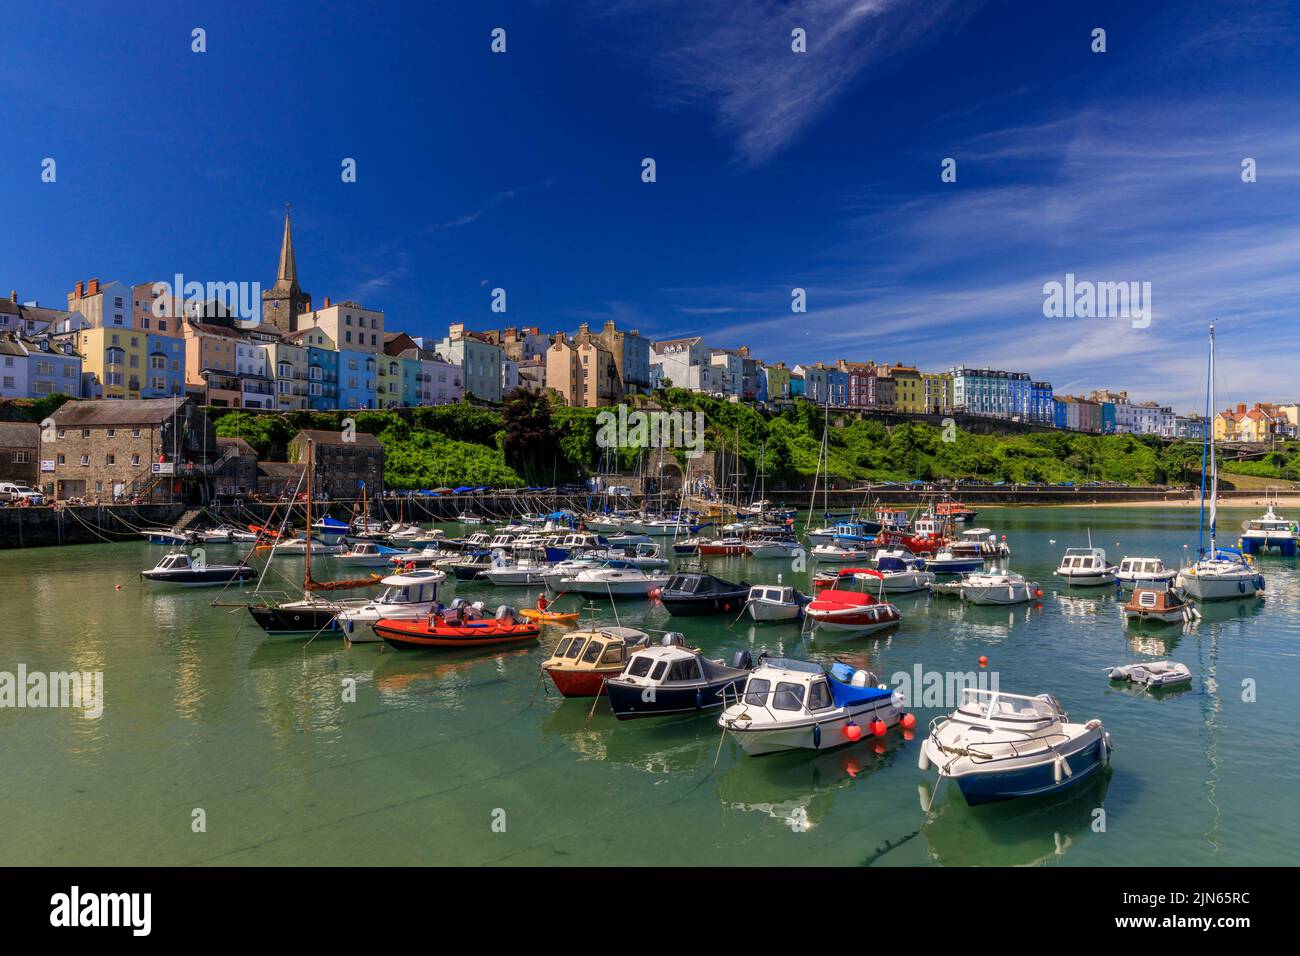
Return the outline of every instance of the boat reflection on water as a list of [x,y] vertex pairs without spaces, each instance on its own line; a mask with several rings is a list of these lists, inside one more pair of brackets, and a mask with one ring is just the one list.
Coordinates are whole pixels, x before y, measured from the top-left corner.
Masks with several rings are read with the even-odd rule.
[[803,832],[825,821],[833,811],[836,792],[868,784],[873,773],[890,765],[900,753],[906,758],[904,734],[892,729],[885,737],[867,738],[850,746],[830,751],[801,750],[770,754],[756,759],[747,759],[738,746],[724,747],[723,760],[729,748],[732,752],[732,765],[719,772],[717,786],[718,799],[727,809],[765,814],[796,832]]
[[1200,627],[1203,629],[1205,625],[1239,619],[1254,617],[1262,614],[1267,604],[1264,594],[1259,594],[1233,599],[1199,602],[1196,606],[1201,615]]
[[[921,831],[932,862],[947,866],[1038,866],[1058,864],[1070,849],[1093,835],[1093,828],[1104,826],[1103,806],[1112,771],[1108,768],[1076,788],[1058,795],[994,803],[971,807],[954,792],[941,795]],[[927,781],[918,785],[919,810],[923,813],[933,794],[934,782]],[[887,852],[868,862],[889,863]]]
[[1082,596],[1063,593],[1056,593],[1057,604],[1063,616],[1070,619],[1093,618],[1106,611],[1116,603],[1113,590],[1103,594],[1096,591],[1087,596]]
[[[635,768],[649,774],[700,774],[712,762],[719,738],[714,720],[694,713],[679,717],[660,717],[652,723],[618,721],[605,703],[588,719],[592,704],[589,698],[558,699],[542,726],[543,735],[558,737],[583,759],[605,761]],[[552,690],[552,701],[559,696]],[[539,699],[537,706],[547,706]]]
[[[526,665],[533,648],[523,647],[505,649],[495,648],[491,654],[471,650],[429,655],[382,650],[370,644],[353,646],[352,650],[366,654],[376,689],[386,704],[409,705],[416,708],[461,709],[467,694],[482,692],[485,688],[510,684],[518,680],[518,672],[506,673],[509,665]],[[353,658],[354,667],[360,664]]]

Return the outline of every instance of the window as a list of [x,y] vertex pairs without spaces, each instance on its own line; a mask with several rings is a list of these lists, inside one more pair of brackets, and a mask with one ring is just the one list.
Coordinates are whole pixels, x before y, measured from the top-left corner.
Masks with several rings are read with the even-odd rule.
[[111,454],[107,454],[105,460],[106,466],[110,466],[115,465],[115,455]]
[[832,699],[829,688],[826,682],[820,680],[811,685],[809,693],[808,710],[819,710],[832,706]]
[[80,461],[80,465],[87,468],[90,464],[90,459],[88,455],[82,455]]
[[778,682],[774,693],[772,705],[775,709],[791,711],[800,709],[803,703],[804,691],[804,685],[790,682]]
[[23,450],[18,450],[13,453],[12,462],[16,464],[26,464],[31,461],[30,452]]
[[652,660],[649,656],[640,655],[634,657],[627,669],[627,674],[632,677],[643,678],[649,673],[652,664]]
[[66,459],[64,454],[61,453],[57,455],[57,464],[62,465],[66,463]]
[[88,428],[83,428],[81,431],[81,438],[91,438],[91,430]]
[[667,667],[667,661],[660,661],[655,666],[650,676],[651,680],[657,681],[661,680]]
[[582,661],[589,664],[595,664],[605,646],[599,641],[593,640],[590,641],[586,650],[582,656]]
[[132,431],[132,437],[137,438],[141,437],[141,428],[133,428]]
[[694,657],[686,660],[681,660],[673,663],[667,677],[667,681],[691,681],[701,678],[698,663]]
[[132,466],[139,466],[141,463],[141,456],[138,454],[133,454],[131,461]]

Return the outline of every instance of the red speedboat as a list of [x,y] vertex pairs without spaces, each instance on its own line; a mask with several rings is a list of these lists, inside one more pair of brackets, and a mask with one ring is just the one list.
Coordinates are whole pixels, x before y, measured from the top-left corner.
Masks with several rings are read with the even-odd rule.
[[901,616],[897,607],[867,592],[873,579],[884,582],[880,571],[858,568],[847,568],[840,571],[833,585],[822,590],[805,608],[805,615],[813,621],[816,628],[864,634],[894,626],[900,622]]
[[458,616],[445,617],[439,614],[420,620],[379,619],[371,625],[376,634],[391,646],[398,649],[437,649],[476,648],[536,641],[542,631],[539,623],[519,620],[511,608],[502,607],[493,619],[469,619]]

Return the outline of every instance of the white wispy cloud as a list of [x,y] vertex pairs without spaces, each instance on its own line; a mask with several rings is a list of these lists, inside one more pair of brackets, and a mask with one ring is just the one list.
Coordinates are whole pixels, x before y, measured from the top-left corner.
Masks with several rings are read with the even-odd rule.
[[[864,70],[960,24],[977,3],[948,0],[792,0],[785,2],[747,0],[622,0],[609,5],[613,13],[644,17],[653,68],[669,101],[702,105],[715,113],[720,130],[736,141],[737,160],[746,167],[762,164],[796,141],[825,113]],[[805,30],[807,47],[803,54],[792,51],[792,30]]]

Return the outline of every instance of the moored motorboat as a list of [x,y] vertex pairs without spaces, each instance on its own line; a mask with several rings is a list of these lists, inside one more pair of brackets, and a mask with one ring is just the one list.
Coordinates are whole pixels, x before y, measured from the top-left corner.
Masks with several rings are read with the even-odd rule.
[[792,621],[800,618],[804,608],[810,599],[792,587],[779,585],[752,585],[747,598],[746,610],[755,622]]
[[632,650],[649,644],[649,637],[647,633],[630,627],[602,626],[566,633],[540,667],[564,697],[595,697],[603,691],[605,680],[620,673],[623,669]]
[[941,780],[954,779],[968,804],[976,805],[1020,797],[1042,796],[1057,793],[1092,777],[1108,763],[1113,743],[1097,718],[1082,724],[1071,724],[1059,701],[1051,695],[1027,696],[967,686],[958,708],[946,717],[935,718],[920,752],[919,765],[923,771],[934,765]]
[[923,569],[924,562],[908,562],[900,557],[877,557],[876,568],[882,575],[883,590],[887,593],[906,593],[924,590],[934,583],[936,576],[934,572]]
[[1300,523],[1291,519],[1285,519],[1276,513],[1274,508],[1271,504],[1262,518],[1250,520],[1245,523],[1240,541],[1240,549],[1243,553],[1252,555],[1274,553],[1287,557],[1296,557],[1300,536]]
[[850,568],[841,571],[832,586],[821,590],[805,608],[805,615],[814,622],[814,628],[855,633],[861,635],[895,626],[901,621],[901,614],[896,606],[868,593],[870,588],[879,587],[883,575],[874,569]]
[[1161,623],[1181,623],[1193,620],[1200,615],[1191,604],[1187,602],[1175,591],[1167,587],[1161,588],[1138,587],[1133,592],[1129,600],[1123,607],[1123,613],[1129,621],[1147,621]]
[[648,573],[641,569],[623,562],[609,561],[598,567],[579,569],[572,578],[562,578],[558,583],[556,590],[574,592],[591,597],[630,598],[645,598],[652,592],[662,588],[668,583],[669,575],[660,573]]
[[1042,593],[1037,582],[1027,580],[1023,575],[1007,570],[995,570],[990,572],[976,572],[965,575],[960,582],[960,594],[963,599],[977,605],[1010,605],[1028,602],[1041,597]]
[[163,556],[154,568],[141,572],[141,577],[151,583],[186,587],[219,586],[233,583],[240,584],[254,580],[257,576],[257,570],[247,565],[211,565],[204,562],[194,562],[189,554],[184,552],[172,552]]
[[619,675],[605,678],[605,688],[612,710],[619,719],[625,719],[697,712],[722,706],[724,689],[743,682],[751,667],[749,653],[743,650],[736,653],[731,667],[720,660],[713,660],[685,647],[683,635],[671,633],[664,636],[663,645],[635,651]]
[[1070,586],[1095,586],[1115,584],[1117,568],[1108,564],[1105,549],[1090,546],[1086,548],[1068,548],[1054,574],[1065,579]]
[[958,574],[982,570],[986,561],[981,555],[959,555],[951,548],[945,548],[925,560],[925,569],[935,574]]
[[1177,571],[1165,567],[1160,557],[1133,557],[1125,556],[1120,562],[1115,575],[1116,581],[1121,587],[1129,589],[1141,586],[1153,586],[1168,587],[1173,584]]
[[875,548],[851,542],[845,539],[838,537],[829,543],[817,545],[811,549],[810,555],[817,561],[829,563],[858,563],[868,559],[874,554]]
[[328,545],[338,544],[350,531],[349,523],[335,519],[327,515],[312,524],[311,532],[316,535],[317,539]]
[[838,662],[827,672],[821,665],[797,660],[761,657],[741,689],[725,693],[726,701],[717,722],[751,756],[801,749],[827,750],[857,742],[865,736],[884,736],[888,729],[900,723],[903,715],[901,694],[879,684],[874,675]]
[[470,606],[460,605],[419,620],[379,619],[370,625],[379,637],[395,649],[471,649],[536,641],[541,633],[540,625],[522,619],[514,608],[504,605],[500,606],[492,618],[477,617]]
[[436,608],[438,587],[446,578],[445,572],[431,570],[419,570],[385,577],[379,582],[385,589],[372,601],[357,607],[348,607],[338,612],[337,619],[353,641],[358,643],[381,640],[372,629],[356,626],[384,619],[397,620],[420,620],[425,618]]
[[[341,564],[349,566],[384,568],[391,564],[391,559],[395,557],[409,557],[419,552],[387,547],[372,541],[358,541],[349,548],[335,554],[334,559]],[[317,547],[313,544],[313,552],[318,551]]]
[[1190,669],[1184,664],[1167,660],[1117,666],[1109,670],[1109,678],[1113,681],[1125,681],[1142,686],[1150,690],[1157,690],[1191,686],[1192,676]]
[[676,616],[697,616],[735,612],[744,606],[750,591],[749,582],[732,583],[704,571],[681,571],[670,576],[659,595],[667,611]]

